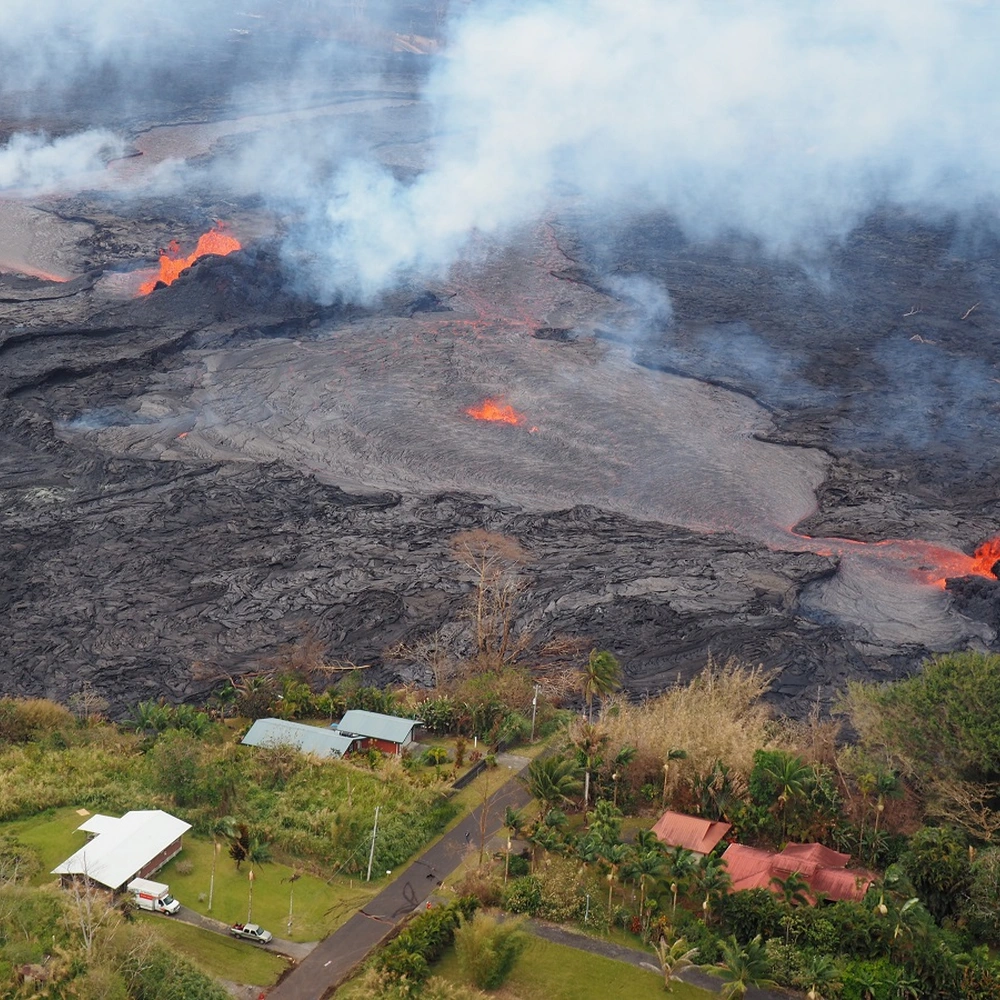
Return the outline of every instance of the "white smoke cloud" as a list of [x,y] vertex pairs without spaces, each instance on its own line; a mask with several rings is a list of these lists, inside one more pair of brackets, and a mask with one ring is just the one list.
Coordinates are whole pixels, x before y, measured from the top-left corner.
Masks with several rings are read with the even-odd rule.
[[483,1],[451,25],[449,46],[426,89],[442,136],[429,169],[413,182],[401,182],[370,160],[348,162],[330,182],[288,252],[298,263],[312,259],[311,280],[320,297],[369,299],[406,276],[437,274],[449,266],[475,231],[501,235],[538,217],[568,185],[593,212],[617,213],[649,208],[668,209],[692,236],[710,238],[735,230],[752,234],[772,253],[815,253],[844,234],[876,205],[889,201],[932,211],[963,211],[995,199],[1000,168],[1000,66],[993,41],[1000,36],[1000,7],[957,0],[838,0],[819,6],[782,0],[718,3],[697,0],[554,0],[511,3]]
[[122,155],[124,145],[120,138],[105,130],[91,130],[51,140],[41,133],[15,133],[0,150],[0,192],[13,189],[34,193],[44,190],[77,186],[88,176],[102,170],[110,158]]

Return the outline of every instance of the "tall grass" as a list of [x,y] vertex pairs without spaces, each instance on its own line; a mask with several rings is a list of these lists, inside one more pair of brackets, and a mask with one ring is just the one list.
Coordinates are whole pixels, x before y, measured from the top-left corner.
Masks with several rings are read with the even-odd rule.
[[737,790],[744,786],[753,766],[755,750],[783,745],[783,734],[761,697],[769,690],[773,675],[760,667],[749,667],[732,658],[720,665],[710,658],[703,672],[689,683],[638,704],[619,704],[602,719],[609,739],[606,757],[610,758],[624,747],[633,747],[638,752],[627,776],[635,784],[664,782],[663,767],[671,750],[685,750],[687,758],[670,762],[667,780],[671,782],[709,773],[717,761],[722,761],[730,770],[730,776]]

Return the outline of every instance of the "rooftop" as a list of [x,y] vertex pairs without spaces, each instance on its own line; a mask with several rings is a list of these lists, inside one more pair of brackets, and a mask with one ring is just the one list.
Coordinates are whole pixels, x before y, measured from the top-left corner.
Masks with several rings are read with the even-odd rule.
[[875,878],[869,871],[846,868],[851,856],[834,851],[819,844],[788,844],[782,852],[768,851],[732,843],[722,856],[732,880],[732,891],[760,888],[775,889],[772,878],[785,879],[794,872],[808,884],[810,894],[814,900],[820,897],[832,900],[848,899],[860,901]]
[[91,817],[77,829],[86,832],[97,832],[95,836],[69,858],[53,870],[52,874],[80,874],[111,889],[118,889],[146,865],[190,829],[191,825],[161,810],[141,810],[129,812],[119,819],[98,814]]
[[288,745],[294,746],[301,752],[322,757],[329,756],[339,757],[351,749],[356,739],[324,727],[317,727],[295,722],[273,718],[256,720],[241,742],[250,746],[265,746]]
[[422,724],[420,720],[408,719],[360,710],[351,710],[346,712],[340,722],[331,727],[342,732],[402,744],[409,740],[414,727]]
[[731,828],[731,824],[719,821],[713,821],[700,817],[695,817],[667,810],[652,828],[653,832],[661,842],[671,847],[679,847],[701,854],[709,854]]

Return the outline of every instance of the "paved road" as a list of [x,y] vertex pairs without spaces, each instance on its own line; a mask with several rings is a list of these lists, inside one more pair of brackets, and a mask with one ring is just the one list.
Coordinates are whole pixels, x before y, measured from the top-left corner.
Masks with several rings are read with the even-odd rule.
[[[427,899],[458,866],[470,846],[479,846],[481,805],[413,863],[377,896],[330,936],[318,944],[284,980],[268,992],[268,1000],[319,1000],[345,981],[370,952],[386,939],[406,916],[424,905]],[[507,806],[520,809],[530,801],[528,792],[516,776],[529,762],[523,758],[500,756],[499,765],[511,768],[511,777],[492,797],[487,809],[486,830],[488,838],[501,828]]]

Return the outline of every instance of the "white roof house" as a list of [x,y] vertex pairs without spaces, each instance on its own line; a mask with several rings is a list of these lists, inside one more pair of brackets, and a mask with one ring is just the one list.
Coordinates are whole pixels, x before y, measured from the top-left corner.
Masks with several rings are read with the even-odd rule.
[[327,756],[341,757],[358,741],[358,737],[345,735],[327,728],[321,728],[291,721],[266,717],[255,721],[241,742],[246,745],[261,746],[292,745],[302,752],[322,757]]
[[78,827],[78,831],[95,834],[86,844],[53,870],[52,874],[67,876],[80,875],[117,891],[133,878],[150,874],[164,864],[180,850],[180,838],[192,825],[161,810],[140,810],[127,812],[123,817],[117,818],[96,814]]

